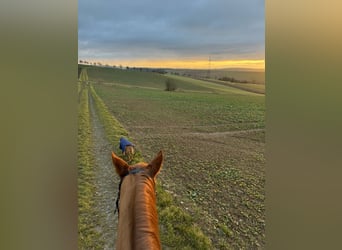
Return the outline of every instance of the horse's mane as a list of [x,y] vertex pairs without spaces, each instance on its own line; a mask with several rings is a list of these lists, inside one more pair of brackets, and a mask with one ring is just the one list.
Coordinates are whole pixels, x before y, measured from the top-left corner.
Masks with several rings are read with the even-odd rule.
[[[141,244],[144,246],[152,246],[159,241],[159,237],[158,218],[157,212],[155,204],[156,204],[155,186],[154,180],[150,177],[141,175],[136,177],[137,181],[136,188],[135,207],[136,223],[135,240],[137,245]],[[147,233],[150,237],[145,237]],[[147,249],[153,249],[152,247]],[[149,218],[148,220],[145,218]]]
[[120,217],[123,216],[120,221],[119,226],[121,237],[125,238],[130,237],[129,242],[130,246],[122,245],[117,249],[160,249],[159,231],[158,224],[158,217],[156,207],[155,182],[153,178],[144,173],[138,173],[140,174],[129,175],[125,177],[121,189],[126,194],[122,194],[122,200],[120,200]]

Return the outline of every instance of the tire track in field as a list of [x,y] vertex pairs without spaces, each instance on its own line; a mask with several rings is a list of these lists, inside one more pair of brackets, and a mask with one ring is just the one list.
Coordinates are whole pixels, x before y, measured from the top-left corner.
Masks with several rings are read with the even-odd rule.
[[[219,138],[223,136],[242,136],[251,133],[259,132],[263,132],[266,130],[263,128],[259,128],[255,129],[237,130],[218,132],[187,132],[177,131],[177,136],[190,136],[202,138]],[[170,135],[174,135],[176,133],[172,132],[166,132],[162,133],[154,133],[151,135],[148,136],[150,137],[157,137]],[[171,126],[170,126],[169,128],[175,128]],[[145,128],[151,128],[146,126]]]
[[260,129],[256,129],[238,130],[231,131],[217,132],[196,132],[186,133],[189,135],[205,137],[219,137],[227,135],[233,136],[236,135],[241,135],[256,132],[261,132],[266,130],[262,128]]
[[97,228],[100,233],[102,241],[104,242],[104,249],[115,249],[115,244],[117,228],[117,214],[114,215],[115,203],[119,181],[112,164],[111,156],[112,146],[107,140],[104,129],[96,112],[93,99],[89,93],[89,101],[90,113],[92,128],[93,152],[95,161],[95,178],[96,192],[95,196],[97,213],[100,218],[100,223]]

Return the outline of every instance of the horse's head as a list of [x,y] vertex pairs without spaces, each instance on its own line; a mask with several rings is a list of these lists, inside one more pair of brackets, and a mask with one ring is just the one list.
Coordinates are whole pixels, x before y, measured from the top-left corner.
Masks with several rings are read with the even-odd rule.
[[112,158],[115,169],[120,178],[119,191],[116,203],[117,211],[120,212],[118,228],[117,249],[161,249],[158,222],[158,218],[156,206],[155,179],[161,168],[163,160],[163,154],[161,150],[154,159],[150,163],[140,162],[134,165],[130,165],[124,160],[117,156],[112,151]]
[[157,155],[150,163],[140,162],[136,164],[131,166],[124,160],[119,157],[113,152],[112,153],[112,160],[116,170],[117,174],[122,178],[123,178],[127,175],[133,172],[138,172],[143,171],[152,178],[155,178],[156,176],[159,172],[162,166],[163,160],[163,153],[161,150]]

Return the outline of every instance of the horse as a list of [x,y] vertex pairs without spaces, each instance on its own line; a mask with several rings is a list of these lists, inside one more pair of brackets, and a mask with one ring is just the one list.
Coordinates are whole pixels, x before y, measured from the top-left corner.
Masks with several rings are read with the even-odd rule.
[[132,249],[137,250],[154,250],[161,249],[161,245],[159,232],[157,208],[156,207],[156,196],[155,187],[156,177],[162,167],[163,159],[163,153],[161,150],[154,159],[150,163],[140,162],[131,166],[124,160],[119,157],[112,151],[112,159],[116,172],[120,176],[119,192],[117,202],[118,218],[118,228],[116,244],[116,250],[128,250]]
[[123,137],[120,138],[119,147],[122,151],[123,155],[127,157],[129,163],[130,162],[131,162],[134,156],[135,152],[134,147],[136,146],[125,138]]

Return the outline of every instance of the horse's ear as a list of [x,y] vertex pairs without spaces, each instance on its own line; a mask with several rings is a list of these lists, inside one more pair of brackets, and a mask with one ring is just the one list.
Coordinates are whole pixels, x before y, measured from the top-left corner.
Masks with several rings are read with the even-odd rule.
[[159,172],[162,166],[163,160],[163,153],[161,150],[156,157],[149,163],[148,167],[150,170],[150,176],[154,178]]
[[112,160],[116,170],[117,174],[121,177],[122,177],[128,174],[129,164],[128,166],[127,162],[120,158],[121,157],[116,156],[114,152],[112,152]]

